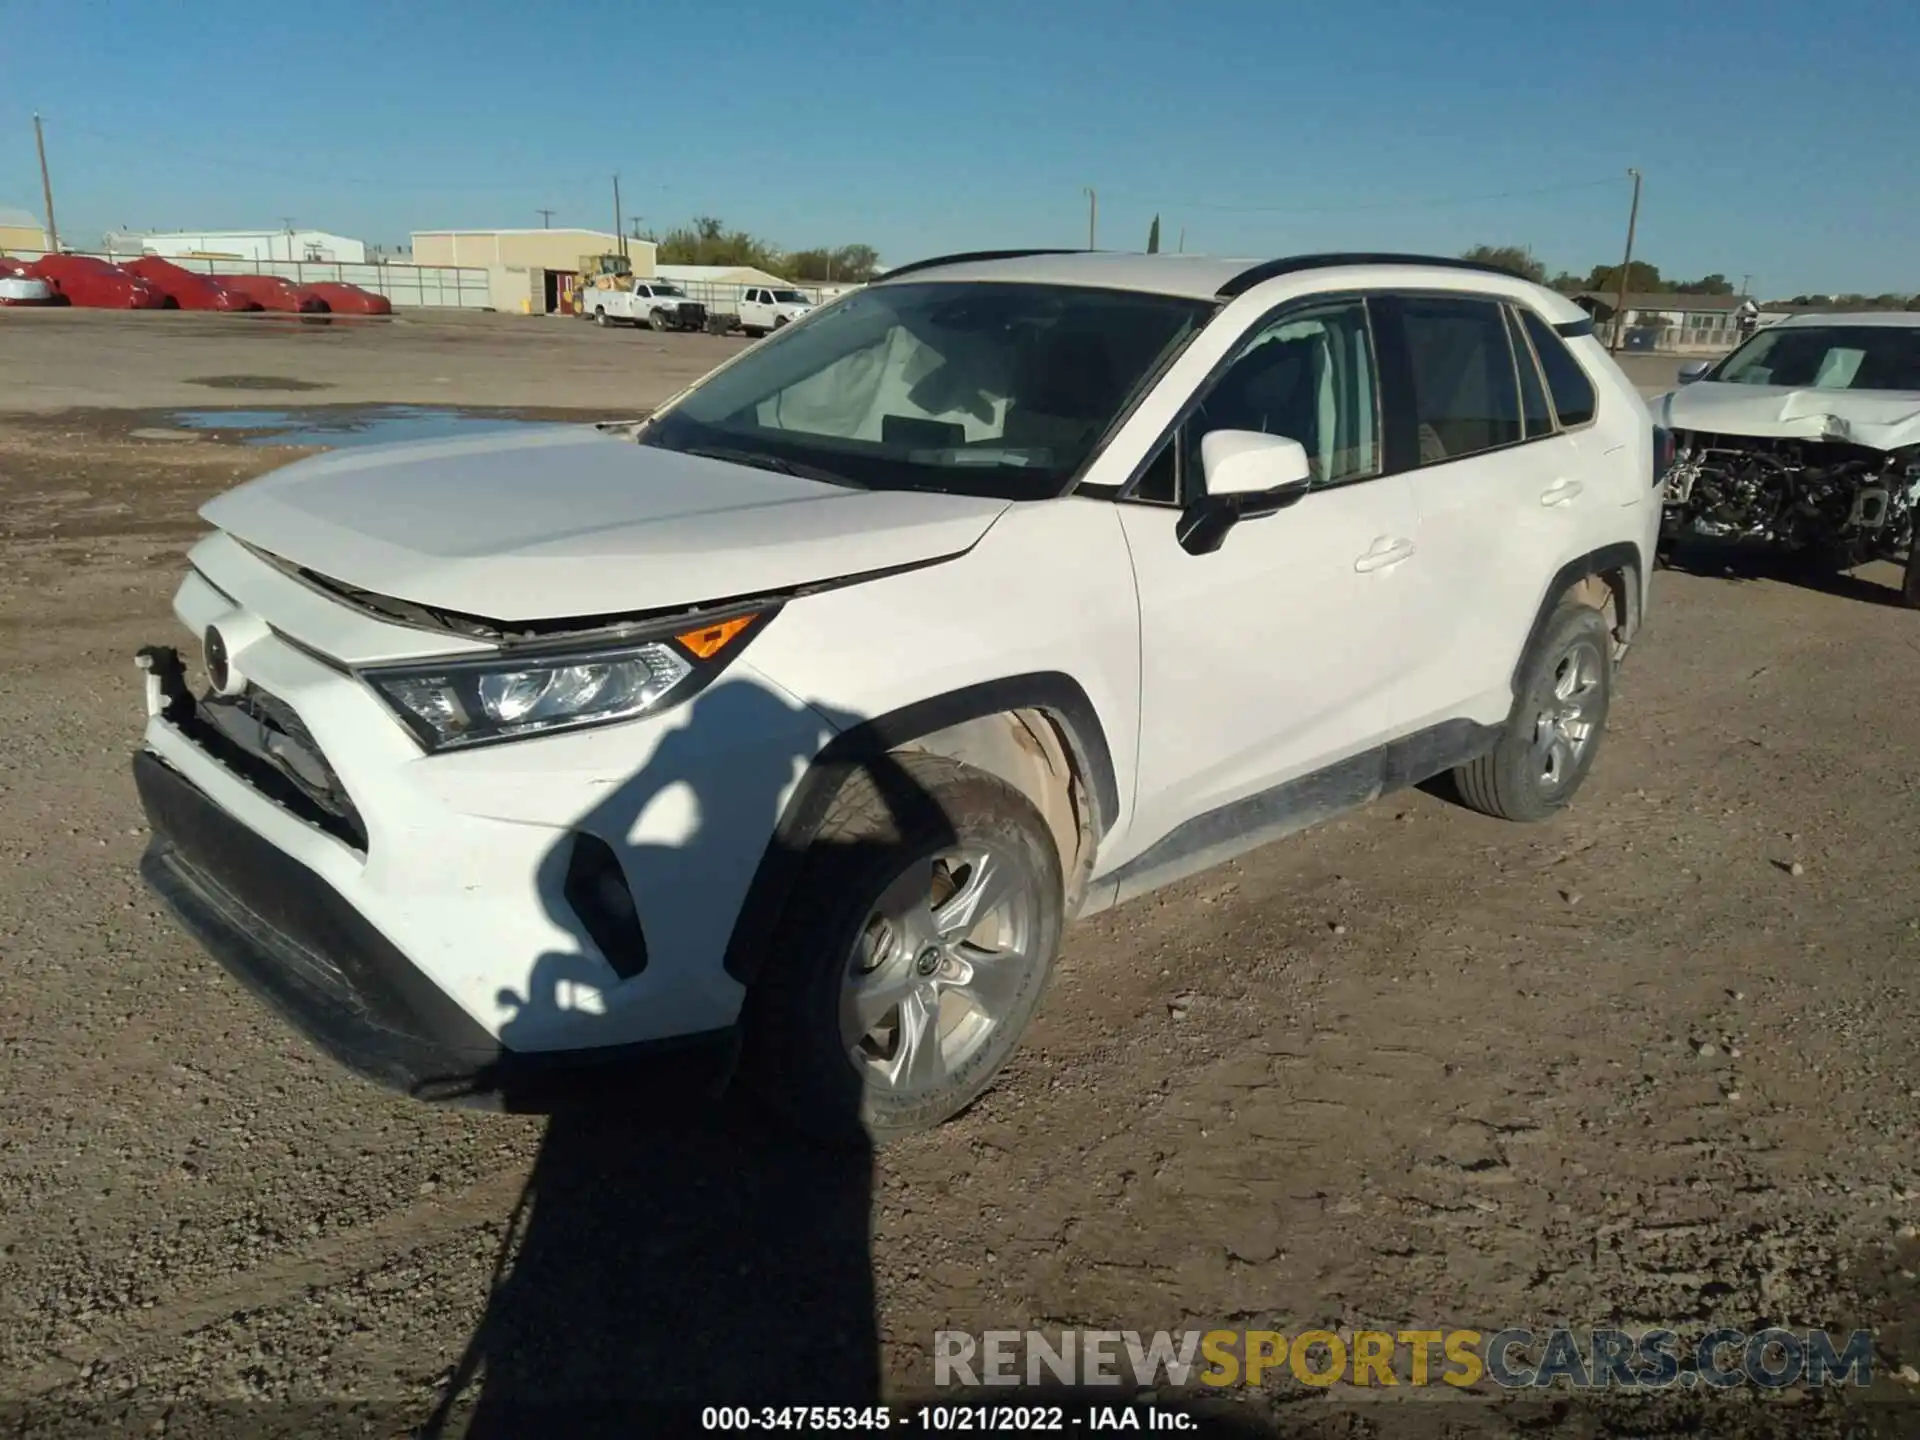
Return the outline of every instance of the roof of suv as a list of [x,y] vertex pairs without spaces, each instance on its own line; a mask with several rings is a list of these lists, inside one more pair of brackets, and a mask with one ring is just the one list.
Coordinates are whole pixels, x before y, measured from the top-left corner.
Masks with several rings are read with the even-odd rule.
[[1784,328],[1855,326],[1898,328],[1920,327],[1920,312],[1904,311],[1810,311],[1793,314],[1763,327],[1768,330]]
[[[1502,268],[1454,258],[1400,254],[1358,253],[1312,254],[1278,258],[1229,258],[1182,254],[1149,254],[1067,250],[1013,250],[957,254],[931,259],[896,268],[877,278],[876,284],[907,278],[952,281],[982,280],[1094,286],[1207,299],[1228,299],[1268,279],[1284,275],[1345,269],[1390,267],[1397,271],[1469,272],[1500,279],[1546,294],[1553,294]],[[1569,316],[1578,309],[1567,302]]]

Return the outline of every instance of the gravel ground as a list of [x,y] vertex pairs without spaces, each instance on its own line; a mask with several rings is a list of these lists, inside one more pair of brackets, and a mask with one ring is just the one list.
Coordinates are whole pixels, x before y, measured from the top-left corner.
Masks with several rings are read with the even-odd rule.
[[[937,1328],[1334,1328],[1779,1325],[1877,1330],[1876,1389],[1785,1404],[1745,1390],[1648,1409],[1592,1406],[1522,1412],[1478,1396],[1432,1406],[1363,1407],[1286,1382],[1233,1400],[1266,1433],[1846,1434],[1920,1429],[1903,1365],[1920,1365],[1919,902],[1920,618],[1890,605],[1885,568],[1816,590],[1707,557],[1658,577],[1654,618],[1625,670],[1600,764],[1573,812],[1544,828],[1497,824],[1420,793],[1397,797],[1072,930],[1041,1020],[996,1089],[960,1121],[856,1164],[804,1152],[749,1115],[642,1092],[544,1120],[429,1108],[362,1086],[304,1047],[160,916],[134,875],[144,836],[126,765],[139,725],[132,649],[171,632],[168,604],[199,500],[296,453],[134,436],[167,416],[126,410],[0,418],[0,988],[0,1389],[25,1433],[400,1433],[457,1391],[452,1430],[544,1434],[516,1404],[556,1396],[800,1399],[924,1387]],[[558,405],[541,386],[499,398],[489,380],[440,399]],[[176,403],[137,375],[121,392],[143,407]],[[575,327],[581,347],[649,342]]]

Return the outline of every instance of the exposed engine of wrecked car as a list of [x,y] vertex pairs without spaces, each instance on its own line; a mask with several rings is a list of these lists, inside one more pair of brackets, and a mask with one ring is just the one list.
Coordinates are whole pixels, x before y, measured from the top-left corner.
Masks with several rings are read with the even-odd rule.
[[1796,551],[1821,551],[1846,567],[1904,553],[1913,536],[1920,477],[1920,445],[1889,452],[1842,442],[1684,432],[1675,434],[1675,458],[1666,475],[1664,549],[1686,534],[1762,540]]

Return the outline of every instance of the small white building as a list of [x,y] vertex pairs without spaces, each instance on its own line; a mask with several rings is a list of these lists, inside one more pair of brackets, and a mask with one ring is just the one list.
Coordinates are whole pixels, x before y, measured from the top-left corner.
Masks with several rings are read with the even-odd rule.
[[167,258],[203,258],[225,260],[342,263],[359,264],[367,261],[367,245],[362,241],[318,230],[285,229],[212,232],[178,232],[148,233],[115,237],[117,242],[137,242],[143,252]]
[[775,288],[793,288],[792,282],[753,266],[660,264],[654,268],[659,278],[684,285],[741,287],[752,286]]

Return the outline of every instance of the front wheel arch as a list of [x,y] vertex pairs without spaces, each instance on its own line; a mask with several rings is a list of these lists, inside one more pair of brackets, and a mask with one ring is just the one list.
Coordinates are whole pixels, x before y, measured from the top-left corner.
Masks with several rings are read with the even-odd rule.
[[1035,711],[1051,722],[1086,793],[1090,836],[1087,854],[1119,819],[1118,781],[1104,728],[1090,698],[1078,682],[1062,672],[1034,672],[980,683],[917,702],[857,724],[840,733],[815,756],[786,803],[761,858],[734,925],[723,962],[727,975],[750,988],[759,976],[777,925],[798,880],[807,848],[828,817],[837,794],[857,773],[883,777],[898,765],[896,753],[943,732],[993,716]]

